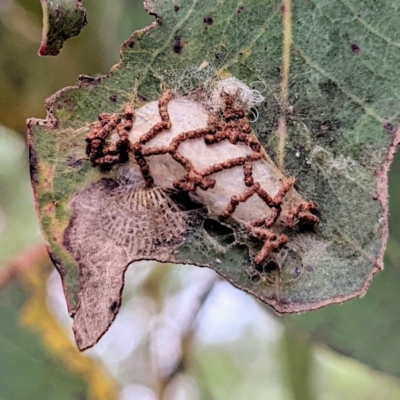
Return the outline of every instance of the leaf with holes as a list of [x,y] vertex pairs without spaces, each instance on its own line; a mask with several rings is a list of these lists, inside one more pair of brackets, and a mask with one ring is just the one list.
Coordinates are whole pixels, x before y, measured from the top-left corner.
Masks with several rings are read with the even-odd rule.
[[113,321],[120,305],[125,272],[129,264],[145,259],[210,267],[235,285],[273,307],[279,314],[316,309],[363,294],[374,274],[383,267],[383,255],[387,238],[387,173],[400,136],[396,131],[399,120],[398,71],[397,33],[396,10],[385,5],[377,16],[375,2],[343,1],[338,4],[247,0],[239,3],[228,0],[222,2],[194,0],[181,5],[165,0],[147,1],[147,9],[157,20],[147,29],[134,33],[122,46],[122,60],[105,78],[80,77],[76,87],[62,90],[47,101],[48,120],[29,120],[31,175],[42,226],[53,261],[62,276],[78,345],[82,350],[95,344]]
[[44,56],[50,55],[54,56],[59,54],[63,46],[65,41],[78,35],[82,29],[87,24],[86,11],[82,4],[82,0],[41,0],[43,12],[43,32],[41,45],[39,51],[39,55]]

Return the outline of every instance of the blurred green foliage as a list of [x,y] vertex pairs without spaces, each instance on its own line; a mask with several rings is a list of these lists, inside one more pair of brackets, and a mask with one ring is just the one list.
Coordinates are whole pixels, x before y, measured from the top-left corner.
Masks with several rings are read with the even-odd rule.
[[32,246],[36,243],[43,240],[40,234],[38,221],[34,211],[33,197],[30,182],[28,167],[28,162],[25,143],[22,137],[17,135],[16,133],[0,125],[0,241],[1,245],[0,258],[0,269],[2,264],[24,248]]
[[117,385],[102,368],[102,366],[78,351],[65,330],[47,308],[46,301],[46,281],[51,267],[50,260],[46,259],[39,265],[33,265],[30,270],[25,276],[4,288],[0,293],[0,398],[4,400],[34,399],[65,400],[74,398],[92,400],[118,400]]

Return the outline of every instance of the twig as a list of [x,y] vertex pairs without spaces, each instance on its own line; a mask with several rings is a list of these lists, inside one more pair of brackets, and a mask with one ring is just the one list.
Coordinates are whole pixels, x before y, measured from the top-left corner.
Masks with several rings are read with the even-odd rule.
[[29,270],[38,264],[46,262],[49,258],[45,244],[42,241],[42,243],[23,251],[12,260],[2,267],[0,271],[0,290],[4,288],[8,284],[22,276],[25,272]]

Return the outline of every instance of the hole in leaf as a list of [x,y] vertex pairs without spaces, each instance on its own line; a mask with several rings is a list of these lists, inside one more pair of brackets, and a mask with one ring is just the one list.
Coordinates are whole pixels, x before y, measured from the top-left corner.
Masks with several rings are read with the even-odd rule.
[[226,245],[231,244],[235,241],[234,233],[232,229],[216,220],[208,218],[204,220],[203,226],[208,234],[222,244]]

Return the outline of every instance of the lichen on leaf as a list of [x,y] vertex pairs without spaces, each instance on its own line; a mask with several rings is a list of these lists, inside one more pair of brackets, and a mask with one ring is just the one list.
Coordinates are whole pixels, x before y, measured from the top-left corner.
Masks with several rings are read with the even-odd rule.
[[81,0],[40,0],[42,5],[43,13],[43,27],[42,40],[39,51],[39,56],[54,56],[59,54],[63,46],[65,41],[78,35],[87,23],[86,12]]
[[[240,2],[191,1],[179,6],[168,0],[146,1],[147,10],[157,19],[149,28],[134,33],[122,46],[122,60],[105,78],[80,77],[76,87],[63,89],[47,101],[48,120],[29,120],[31,173],[41,224],[53,260],[62,277],[78,345],[82,350],[96,343],[112,322],[119,309],[125,272],[129,264],[143,258],[212,268],[234,285],[272,306],[279,313],[308,311],[364,294],[374,273],[381,269],[387,237],[387,173],[399,139],[399,101],[395,90],[399,75],[396,68],[400,54],[390,51],[400,28],[391,17],[396,12],[385,7],[386,19],[374,19],[374,3],[357,1],[328,4],[251,0]],[[226,98],[236,93],[221,91],[216,111],[215,89],[231,77],[262,94],[255,102],[233,100],[228,110]],[[174,95],[165,102],[159,100],[169,92]],[[390,24],[391,30],[380,24],[384,20]],[[206,161],[214,157],[211,171]],[[265,209],[265,219],[258,219]]]

